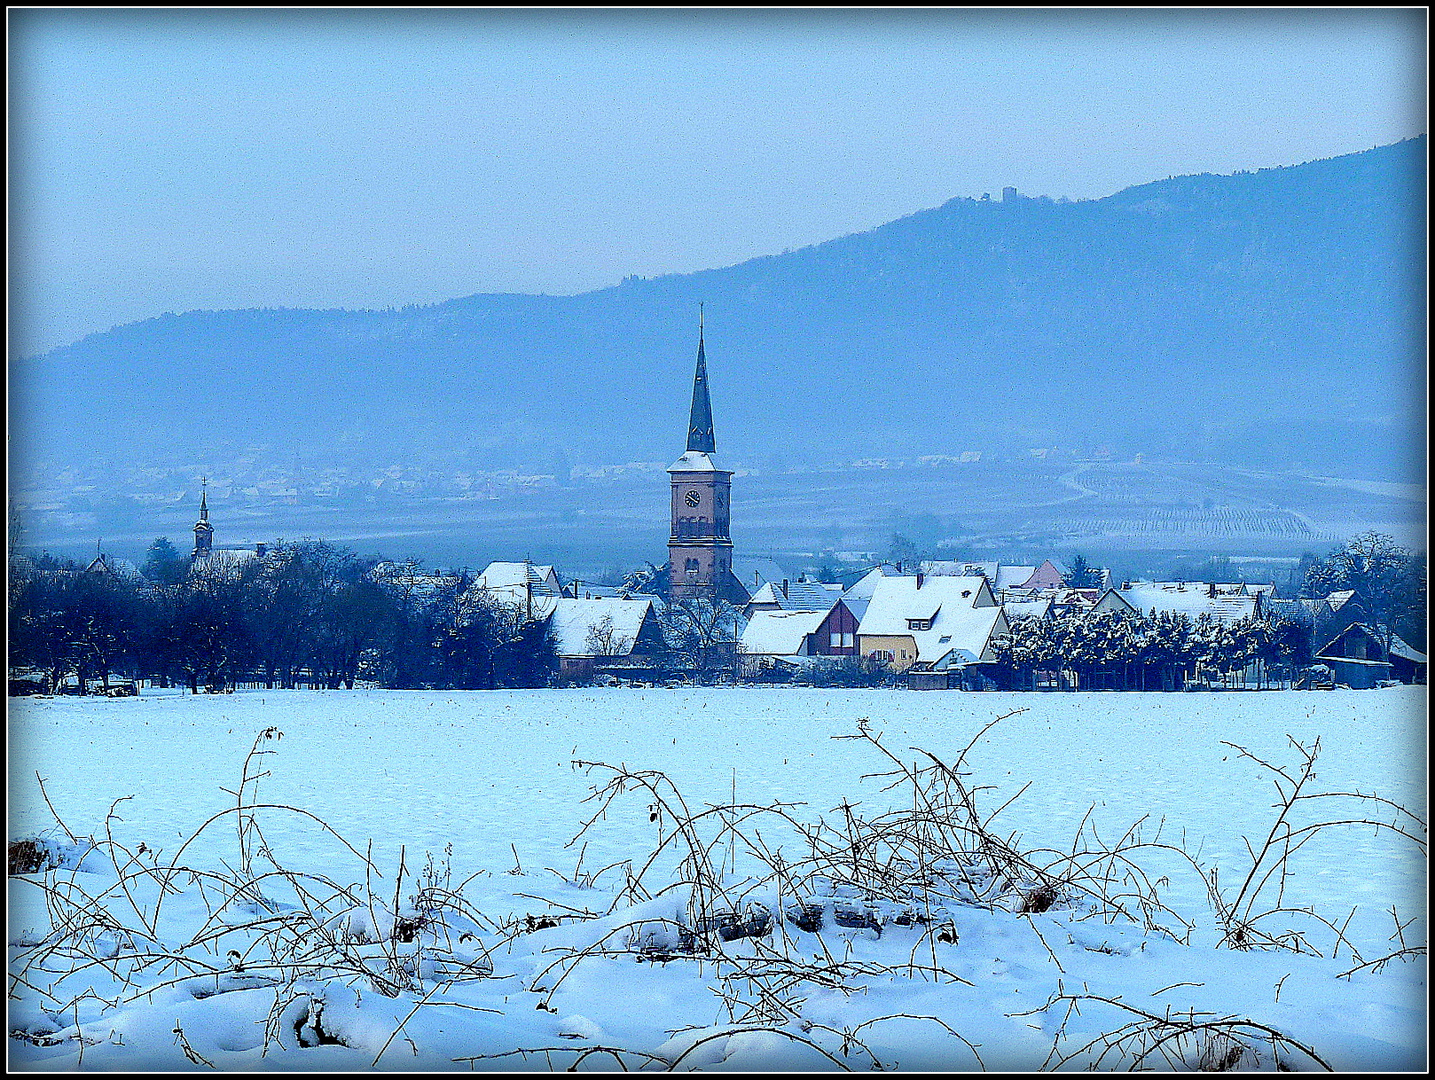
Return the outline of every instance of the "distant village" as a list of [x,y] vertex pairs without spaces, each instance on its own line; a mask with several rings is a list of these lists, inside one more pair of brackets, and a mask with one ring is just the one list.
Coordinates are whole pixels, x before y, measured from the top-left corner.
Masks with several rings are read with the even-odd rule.
[[1354,538],[1308,578],[1300,596],[1283,596],[1272,581],[1112,581],[1108,569],[1048,557],[1036,565],[922,559],[875,563],[847,584],[787,577],[772,563],[735,558],[731,534],[733,473],[718,463],[701,322],[686,447],[668,470],[671,502],[667,563],[634,570],[620,585],[562,579],[553,565],[497,560],[475,575],[424,569],[418,563],[370,562],[321,542],[218,547],[205,491],[187,558],[159,539],[144,568],[100,554],[85,567],[10,553],[10,693],[128,693],[145,680],[219,692],[239,686],[487,687],[737,681],[925,689],[1174,690],[1265,687],[1360,688],[1426,680],[1426,656],[1396,632],[1396,621],[1425,608],[1425,563],[1376,533]]

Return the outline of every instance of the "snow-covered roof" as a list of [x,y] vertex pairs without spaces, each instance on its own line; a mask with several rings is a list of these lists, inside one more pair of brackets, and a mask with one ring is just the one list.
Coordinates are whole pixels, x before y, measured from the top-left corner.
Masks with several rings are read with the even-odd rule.
[[999,565],[995,579],[990,582],[994,589],[1010,588],[1024,586],[1036,571],[1036,566],[1019,566]]
[[1132,582],[1117,590],[1117,594],[1139,612],[1147,613],[1153,610],[1183,613],[1194,620],[1202,614],[1208,614],[1221,623],[1233,622],[1256,613],[1259,603],[1259,596],[1227,593],[1220,592],[1215,584],[1202,582]]
[[436,569],[424,569],[412,563],[399,563],[385,560],[375,565],[371,573],[374,580],[412,596],[430,598],[443,586],[457,584],[459,575]]
[[591,583],[584,581],[572,581],[565,589],[565,595],[573,594],[580,598],[626,598],[632,594],[633,590],[623,585],[616,586]]
[[[974,658],[989,658],[989,644],[994,628],[1005,622],[1001,607],[995,603],[987,580],[981,576],[948,577],[937,575],[924,577],[921,588],[917,587],[917,577],[890,577],[879,581],[859,627],[860,636],[904,636],[912,638],[916,644],[918,662],[940,666],[952,655],[964,650]],[[930,629],[912,629],[909,620],[931,620]]]
[[749,602],[750,606],[774,605],[781,610],[817,610],[828,611],[845,594],[841,585],[806,581],[767,582],[754,594]]
[[1362,658],[1348,657],[1334,655],[1318,654],[1315,659],[1334,665],[1353,665],[1366,667],[1390,669],[1391,665],[1388,661],[1381,661]]
[[1001,604],[1009,620],[1018,617],[1046,617],[1050,612],[1053,602],[1051,596],[1044,596],[1029,599],[1015,600],[1006,600]]
[[1302,621],[1322,613],[1322,609],[1329,612],[1329,604],[1323,599],[1296,598],[1292,599],[1268,598],[1262,602],[1264,609],[1283,618]]
[[[1092,604],[1092,611],[1133,611],[1137,610],[1128,598],[1123,596],[1120,590],[1112,588],[1106,588]],[[1088,590],[1069,590],[1073,593],[1083,593]]]
[[553,600],[551,623],[557,644],[557,651],[560,657],[625,656],[630,654],[652,606],[651,600],[614,597],[563,597]]
[[864,601],[870,600],[877,586],[878,582],[887,577],[897,576],[896,570],[884,563],[873,568],[860,578],[843,593],[843,599],[848,601],[848,607],[852,607],[851,600]]
[[844,595],[841,602],[845,605],[854,618],[860,624],[870,603],[870,598],[861,598]]
[[932,576],[957,577],[981,575],[987,578],[989,582],[995,582],[1001,566],[997,561],[978,562],[957,560],[923,560],[918,567],[923,573]]
[[526,562],[508,562],[494,561],[474,580],[475,587],[487,589],[494,599],[509,603],[527,603],[530,599],[549,598],[561,595],[561,588],[554,568],[550,565],[538,565]]
[[728,470],[722,470],[711,455],[702,451],[688,450],[667,469],[668,473],[683,472],[724,472]]
[[1390,655],[1399,657],[1417,663],[1427,663],[1426,654],[1416,650],[1410,645],[1397,635],[1392,635],[1392,641],[1389,651]]
[[760,610],[753,613],[741,635],[741,644],[745,653],[752,655],[793,655],[803,649],[807,635],[815,632],[827,616],[827,610]]
[[[1366,623],[1356,622],[1349,625],[1319,649],[1318,654],[1324,654],[1352,630],[1360,630],[1384,647],[1385,635],[1381,629]],[[1415,649],[1398,635],[1392,633],[1388,654],[1416,663],[1427,663],[1427,658],[1425,654]]]
[[108,572],[119,578],[128,579],[137,579],[142,576],[138,568],[132,561],[114,557],[104,554],[99,554],[85,569],[90,572]]

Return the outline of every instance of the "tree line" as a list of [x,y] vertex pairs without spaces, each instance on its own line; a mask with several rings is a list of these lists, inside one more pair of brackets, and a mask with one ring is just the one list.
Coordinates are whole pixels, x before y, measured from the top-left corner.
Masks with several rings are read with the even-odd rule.
[[415,561],[397,564],[361,558],[347,548],[312,540],[271,545],[261,557],[233,558],[221,551],[195,567],[162,538],[154,543],[139,575],[122,573],[103,563],[88,569],[73,561],[48,555],[10,560],[8,629],[10,673],[25,669],[37,673],[48,692],[74,678],[82,693],[94,683],[107,693],[112,679],[139,679],[214,691],[252,682],[271,688],[351,688],[359,681],[390,688],[481,689],[547,685],[559,664],[548,623],[531,618],[521,606],[495,601],[465,573],[443,576],[425,573]]
[[1053,618],[1022,616],[1012,621],[1011,632],[995,638],[993,678],[1003,689],[1035,689],[1044,683],[1076,689],[1163,690],[1181,689],[1193,680],[1229,684],[1253,674],[1257,686],[1294,681],[1312,659],[1309,630],[1294,619],[1250,617],[1224,624],[1203,613],[1194,620],[1181,612],[1159,611],[1148,614],[1106,611],[1086,613],[1069,611]]

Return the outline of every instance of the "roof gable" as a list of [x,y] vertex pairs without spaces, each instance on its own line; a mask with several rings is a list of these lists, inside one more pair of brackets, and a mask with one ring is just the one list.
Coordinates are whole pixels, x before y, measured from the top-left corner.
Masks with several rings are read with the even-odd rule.
[[652,603],[646,599],[610,597],[559,598],[553,601],[551,621],[559,657],[625,656],[631,653],[652,610]]
[[[916,643],[919,663],[936,663],[955,651],[966,650],[977,658],[986,658],[993,629],[1006,621],[985,578],[975,576],[955,577],[933,576],[923,578],[920,588],[916,577],[885,578],[880,581],[861,620],[858,633],[864,636],[904,636]],[[914,629],[911,620],[931,621],[924,629]]]
[[803,649],[807,636],[817,631],[828,616],[830,609],[818,610],[762,610],[753,613],[742,633],[741,646],[745,653],[760,655],[791,655],[799,653]]

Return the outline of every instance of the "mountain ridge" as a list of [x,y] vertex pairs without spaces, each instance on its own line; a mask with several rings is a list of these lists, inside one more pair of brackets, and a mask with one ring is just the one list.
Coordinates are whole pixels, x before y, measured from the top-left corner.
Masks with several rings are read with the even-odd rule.
[[1106,442],[1122,453],[1203,453],[1215,461],[1308,466],[1317,461],[1396,478],[1423,472],[1425,136],[1354,154],[1226,176],[1202,173],[1139,184],[1101,199],[953,199],[865,231],[716,269],[640,278],[569,296],[493,292],[383,310],[268,308],[171,313],[128,324],[12,364],[12,444],[24,465],[82,460],[122,446],[141,458],[218,458],[255,445],[393,459],[448,451],[457,439],[483,461],[518,462],[535,456],[611,460],[662,456],[680,437],[696,339],[696,304],[705,302],[718,445],[753,463],[815,464],[836,455]]

